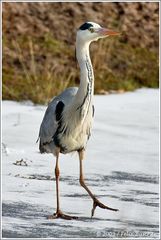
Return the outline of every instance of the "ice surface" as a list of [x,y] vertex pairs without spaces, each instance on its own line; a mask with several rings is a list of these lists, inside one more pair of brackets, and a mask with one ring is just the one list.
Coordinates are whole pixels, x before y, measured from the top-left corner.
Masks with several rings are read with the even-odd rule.
[[[96,195],[103,203],[115,208],[119,208],[119,212],[113,212],[97,208],[93,219],[90,218],[92,205],[92,201],[85,191],[79,184],[79,163],[77,154],[61,155],[60,160],[61,180],[60,178],[61,201],[61,208],[66,213],[78,216],[78,220],[65,221],[60,219],[52,220],[47,220],[46,216],[55,212],[56,205],[55,188],[55,179],[54,175],[55,161],[51,154],[40,154],[36,142],[40,124],[42,120],[46,107],[23,103],[19,103],[10,101],[3,101],[2,106],[3,133],[2,156],[3,156],[2,167],[3,219],[2,223],[3,231],[3,237],[8,238],[48,238],[61,238],[66,237],[70,238],[74,237],[81,238],[96,238],[100,237],[113,238],[137,237],[144,238],[159,238],[159,232],[159,149],[159,91],[152,89],[143,89],[123,94],[116,94],[104,96],[95,96],[95,114],[92,135],[88,144],[84,164],[84,168],[86,183]],[[21,166],[13,164],[22,159],[27,162],[27,166]]]

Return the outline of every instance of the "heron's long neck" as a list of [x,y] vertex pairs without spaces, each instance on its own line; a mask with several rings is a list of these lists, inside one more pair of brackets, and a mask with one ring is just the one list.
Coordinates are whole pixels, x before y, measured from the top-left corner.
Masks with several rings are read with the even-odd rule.
[[80,70],[80,83],[78,91],[75,98],[75,102],[77,103],[78,107],[83,108],[84,105],[86,107],[84,108],[89,108],[89,106],[92,102],[92,98],[94,90],[94,78],[93,69],[89,53],[89,43],[82,43],[78,41],[76,41],[76,56],[79,64]]

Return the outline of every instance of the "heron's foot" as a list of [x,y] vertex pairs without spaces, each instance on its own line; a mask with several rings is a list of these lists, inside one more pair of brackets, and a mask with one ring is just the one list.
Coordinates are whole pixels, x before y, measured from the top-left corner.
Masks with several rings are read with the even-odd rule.
[[54,219],[59,218],[67,220],[78,219],[78,217],[74,216],[67,215],[62,212],[60,210],[58,211],[52,215],[48,216],[48,219]]
[[91,213],[91,219],[94,215],[94,213],[97,206],[101,208],[113,211],[120,211],[118,209],[112,208],[107,206],[102,203],[96,198],[94,196],[93,203],[93,207]]

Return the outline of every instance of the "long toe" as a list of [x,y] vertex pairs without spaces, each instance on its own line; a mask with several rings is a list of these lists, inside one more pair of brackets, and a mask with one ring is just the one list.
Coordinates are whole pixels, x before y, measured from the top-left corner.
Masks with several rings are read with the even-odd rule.
[[67,215],[62,213],[59,217],[60,218],[68,220],[77,219],[79,218],[75,216],[73,216]]
[[95,216],[94,215],[95,210],[97,206],[101,208],[113,211],[119,211],[119,209],[112,208],[107,206],[102,203],[97,199],[95,198],[93,201],[93,207],[91,213],[91,217]]
[[79,218],[75,216],[71,216],[63,213],[64,212],[59,211],[57,212],[52,215],[48,216],[48,219],[55,219],[59,218],[67,220],[77,219]]

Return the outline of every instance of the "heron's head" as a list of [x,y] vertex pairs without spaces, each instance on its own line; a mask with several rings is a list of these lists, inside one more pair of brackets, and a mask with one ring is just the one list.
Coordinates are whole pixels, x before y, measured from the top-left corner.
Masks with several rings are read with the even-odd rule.
[[77,32],[77,40],[84,42],[89,42],[96,41],[101,38],[106,38],[104,37],[119,35],[120,33],[116,31],[114,31],[110,29],[101,27],[99,24],[92,22],[87,22],[80,26]]

